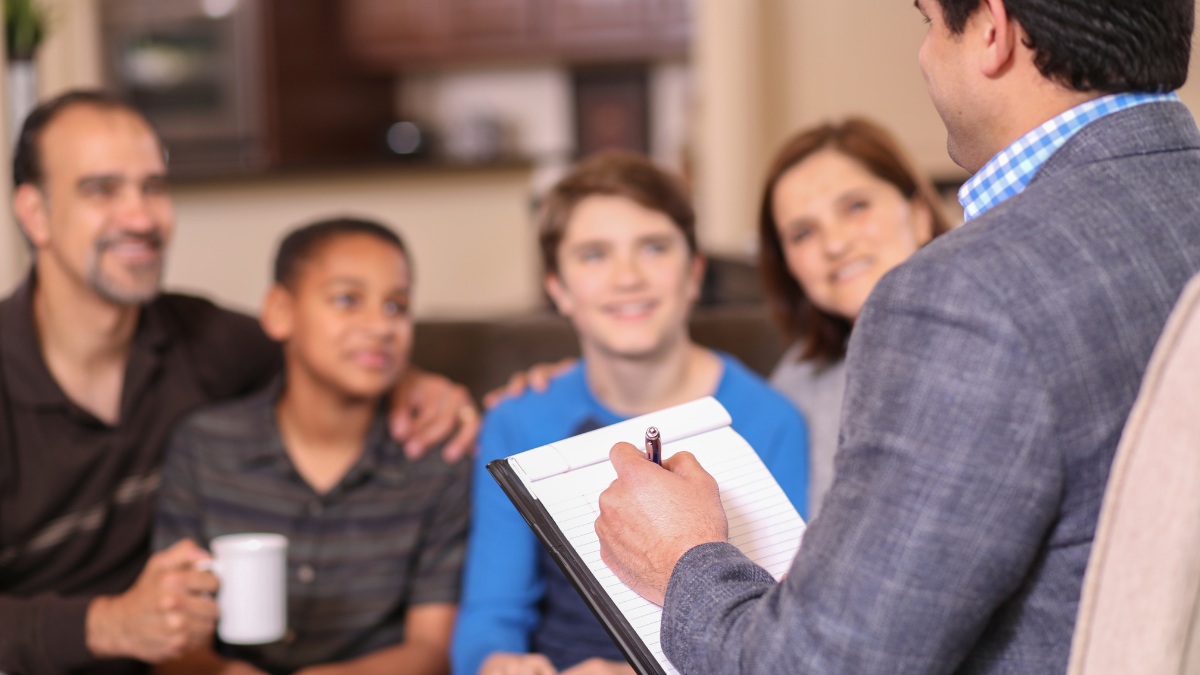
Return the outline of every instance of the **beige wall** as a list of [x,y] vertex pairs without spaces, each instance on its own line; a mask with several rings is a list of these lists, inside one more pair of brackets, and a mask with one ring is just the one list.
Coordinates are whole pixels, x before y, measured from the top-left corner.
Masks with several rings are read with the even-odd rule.
[[[717,252],[748,256],[754,249],[754,221],[760,181],[773,148],[791,132],[819,120],[865,113],[892,128],[927,170],[937,177],[962,176],[944,153],[944,130],[926,96],[915,57],[926,26],[908,1],[694,0],[697,12],[692,79],[692,142],[702,245]],[[266,282],[266,260],[281,229],[303,220],[348,208],[393,222],[413,242],[420,272],[416,311],[426,314],[451,315],[521,311],[540,302],[526,208],[531,177],[524,171],[502,171],[461,174],[379,171],[185,185],[176,189],[180,230],[167,282],[200,291],[241,307],[255,307]],[[99,82],[95,0],[49,0],[56,10],[55,29],[39,58],[42,95]],[[5,208],[0,219],[0,290],[7,290],[23,271],[22,246]],[[1181,94],[1193,110],[1200,110],[1200,49],[1194,50],[1193,79]],[[0,140],[5,161],[0,173],[7,186],[7,138]]]
[[[699,12],[698,39],[695,49],[698,102],[697,139],[699,207],[704,242],[713,250],[742,255],[754,250],[754,229],[760,180],[776,144],[795,131],[821,121],[855,114],[871,116],[893,130],[925,170],[936,178],[961,178],[964,174],[945,154],[945,131],[927,96],[915,57],[927,26],[909,1],[849,0],[822,2],[803,0],[696,0]],[[1200,48],[1193,48],[1191,79],[1179,94],[1194,112],[1200,111]]]
[[178,227],[167,276],[167,287],[199,292],[245,310],[256,310],[270,278],[269,262],[281,234],[294,226],[315,218],[346,214],[377,218],[400,230],[415,260],[416,280],[413,309],[418,316],[481,316],[520,312],[535,306],[540,300],[533,234],[528,228],[528,168],[430,171],[399,168],[229,181],[177,186],[174,190]]
[[[99,36],[94,0],[39,0],[48,10],[52,20],[51,34],[38,53],[38,89],[43,98],[73,87],[98,85],[101,80],[99,68]],[[23,276],[28,263],[27,248],[17,232],[7,198],[0,212],[0,293],[6,294]],[[5,196],[11,193],[11,140],[8,133],[9,123],[6,118],[2,127],[5,131],[0,138],[0,154],[3,158],[0,176]],[[6,92],[7,84],[0,73],[0,92]],[[0,117],[7,116],[7,105],[0,106]],[[0,34],[0,48],[4,37]]]
[[939,176],[962,173],[946,156],[944,130],[925,92],[916,57],[926,27],[912,3],[869,0],[840,0],[834,3],[792,2],[788,0],[771,0],[771,4],[784,6],[776,25],[782,29],[778,40],[783,41],[785,63],[780,81],[787,83],[780,102],[785,112],[781,115],[782,127],[769,130],[776,144],[800,126],[853,114],[874,117],[894,131],[928,171]]
[[927,171],[940,178],[962,175],[945,154],[943,127],[927,97],[916,63],[916,54],[925,26],[910,3],[872,0],[840,0],[836,2],[805,2],[794,0],[699,0],[698,37],[694,53],[699,91],[697,112],[698,204],[704,242],[710,249],[733,255],[750,255],[755,249],[754,226],[762,177],[776,146],[796,130],[815,123],[852,114],[867,115],[891,127]]

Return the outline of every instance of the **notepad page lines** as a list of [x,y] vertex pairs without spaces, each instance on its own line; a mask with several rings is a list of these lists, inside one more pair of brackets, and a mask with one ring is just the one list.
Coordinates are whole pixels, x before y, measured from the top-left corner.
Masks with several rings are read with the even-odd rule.
[[804,525],[792,505],[749,444],[731,429],[723,429],[707,435],[691,449],[703,466],[716,477],[729,524],[729,542],[777,578],[789,568],[802,540]]
[[677,674],[662,650],[660,636],[661,608],[643,598],[621,581],[601,559],[594,524],[598,514],[597,506],[599,495],[612,480],[605,482],[598,489],[593,482],[591,490],[582,493],[577,490],[590,480],[576,475],[573,480],[564,474],[547,480],[560,483],[549,490],[543,490],[544,486],[539,483],[539,493],[554,497],[553,501],[543,497],[543,503],[568,541],[661,666],[672,675]]
[[[668,457],[681,450],[692,452],[707,471],[716,477],[729,524],[730,542],[777,578],[789,568],[803,532],[803,523],[756,453],[740,435],[726,427],[664,446],[664,455]],[[538,481],[536,493],[568,541],[632,627],[666,671],[676,673],[662,652],[660,640],[661,608],[644,599],[622,582],[601,560],[594,524],[598,514],[598,497],[616,476],[611,464],[604,462]]]

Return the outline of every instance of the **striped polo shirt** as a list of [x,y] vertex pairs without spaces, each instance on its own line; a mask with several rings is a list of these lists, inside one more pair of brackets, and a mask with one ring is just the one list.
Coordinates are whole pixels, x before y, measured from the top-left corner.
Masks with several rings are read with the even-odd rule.
[[269,672],[289,672],[307,665],[350,659],[403,641],[405,612],[412,606],[427,603],[457,603],[469,512],[469,461],[446,464],[437,448],[412,461],[387,434],[383,407],[378,411],[359,459],[332,490],[320,495],[301,477],[288,457],[275,421],[274,406],[282,387],[278,382],[250,398],[204,410],[187,418],[177,429],[168,448],[155,535],[155,549],[162,549],[187,536],[204,546],[216,536],[242,532],[274,532],[288,536],[288,636],[278,643],[256,647],[217,646],[223,655],[248,661]]

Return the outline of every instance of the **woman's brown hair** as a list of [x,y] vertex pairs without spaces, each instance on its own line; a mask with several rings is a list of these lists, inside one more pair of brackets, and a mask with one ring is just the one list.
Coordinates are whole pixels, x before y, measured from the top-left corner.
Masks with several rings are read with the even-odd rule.
[[773,195],[778,181],[789,170],[820,150],[832,149],[856,161],[873,175],[895,186],[906,199],[918,198],[930,210],[933,238],[943,234],[952,228],[940,206],[941,200],[929,179],[918,171],[892,135],[877,124],[862,118],[850,118],[839,124],[828,123],[802,131],[789,139],[777,153],[770,167],[762,194],[759,219],[760,271],[771,312],[787,340],[802,344],[800,359],[827,365],[843,359],[852,324],[849,319],[826,312],[816,307],[789,271],[774,216]]

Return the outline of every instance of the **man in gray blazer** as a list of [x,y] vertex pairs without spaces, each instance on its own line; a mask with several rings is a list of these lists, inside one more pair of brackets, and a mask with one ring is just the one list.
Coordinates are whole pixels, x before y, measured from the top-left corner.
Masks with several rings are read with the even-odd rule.
[[730,546],[715,484],[689,455],[677,455],[660,470],[623,443],[611,451],[619,477],[601,499],[600,533],[603,559],[634,589],[664,606],[662,638],[669,659],[686,673],[931,673],[942,672],[1043,673],[1065,671],[1081,586],[1110,463],[1157,337],[1182,287],[1200,268],[1200,135],[1191,116],[1171,92],[1186,80],[1195,0],[916,0],[930,25],[919,58],[932,98],[948,129],[950,156],[976,173],[960,193],[970,222],[928,246],[880,282],[855,327],[849,350],[849,373],[835,482],[786,579],[780,584]]

